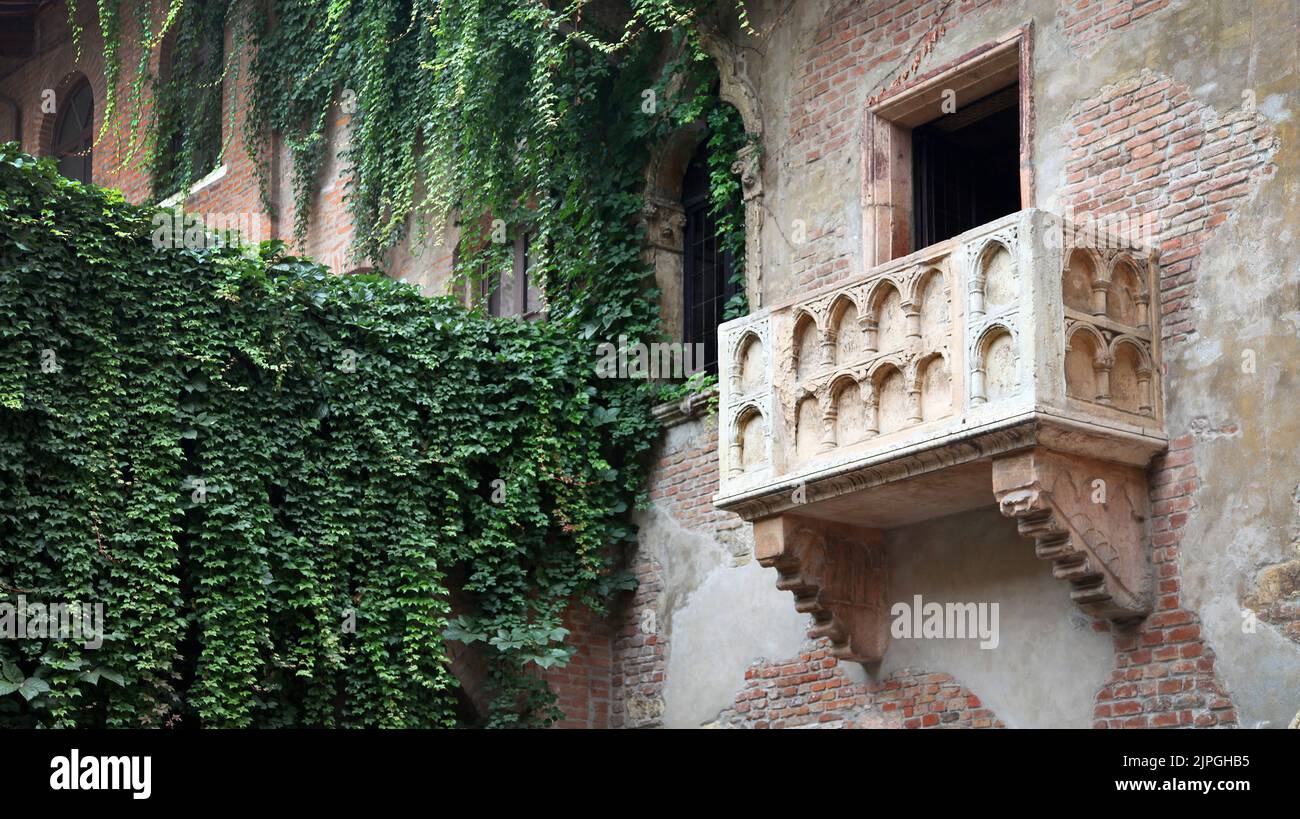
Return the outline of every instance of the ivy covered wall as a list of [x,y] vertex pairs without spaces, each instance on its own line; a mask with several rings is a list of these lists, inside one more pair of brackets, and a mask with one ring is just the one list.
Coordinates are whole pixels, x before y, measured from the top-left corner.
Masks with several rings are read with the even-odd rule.
[[[222,87],[223,163],[238,149],[260,171],[263,202],[297,239],[316,214],[328,112],[347,104],[355,115],[341,159],[357,264],[461,227],[452,291],[510,261],[492,231],[498,222],[535,232],[534,275],[547,292],[547,323],[494,321],[447,298],[429,300],[381,275],[338,278],[272,240],[255,251],[211,245],[202,230],[106,192],[71,184],[11,146],[3,153],[0,353],[0,591],[7,600],[102,601],[109,633],[94,651],[68,641],[21,641],[0,646],[0,720],[16,725],[428,725],[460,722],[445,639],[485,646],[496,701],[491,724],[545,723],[560,716],[537,670],[564,663],[572,652],[563,614],[578,600],[596,606],[629,582],[610,571],[620,544],[635,538],[628,516],[644,499],[644,455],[659,433],[648,407],[681,389],[594,374],[601,343],[660,339],[659,296],[642,253],[644,170],[654,148],[679,128],[699,129],[709,142],[714,210],[743,276],[744,227],[733,163],[746,138],[737,112],[717,98],[717,73],[699,41],[708,2],[594,3],[254,2],[100,3],[92,17],[68,4],[74,43],[100,46],[98,77],[96,162],[151,177],[154,199],[203,177],[213,148],[197,139]],[[274,143],[288,147],[293,206],[272,195]],[[208,32],[225,25],[225,45],[194,66]],[[449,573],[468,595],[463,617],[449,612]]]
[[103,602],[106,622],[102,647],[35,639],[0,643],[5,681],[0,718],[5,725],[435,725],[455,722],[442,635],[448,624],[446,572],[460,568],[477,611],[452,623],[454,636],[490,644],[504,706],[497,720],[553,717],[529,668],[564,661],[563,608],[576,599],[608,592],[607,547],[631,534],[623,521],[643,482],[637,458],[651,440],[639,391],[597,391],[588,345],[559,324],[488,319],[379,276],[338,277],[269,243],[260,249],[157,247],[153,211],[126,204],[116,194],[63,180],[51,165],[6,148],[0,156],[0,580],[9,600]]

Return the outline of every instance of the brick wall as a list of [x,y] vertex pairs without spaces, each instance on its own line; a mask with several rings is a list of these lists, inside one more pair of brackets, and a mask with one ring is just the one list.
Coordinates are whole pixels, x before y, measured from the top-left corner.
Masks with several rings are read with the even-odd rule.
[[827,640],[814,641],[796,658],[779,662],[759,661],[745,671],[745,681],[732,706],[720,715],[717,727],[759,728],[831,727],[838,728],[1005,728],[993,712],[984,706],[979,697],[948,674],[908,669],[898,671],[877,684],[853,683],[837,659],[829,654]]
[[[1152,545],[1157,588],[1153,613],[1135,627],[1113,629],[1117,668],[1096,696],[1093,727],[1111,728],[1236,726],[1236,711],[1215,671],[1215,654],[1203,636],[1198,614],[1182,606],[1180,547],[1185,526],[1196,505],[1194,495],[1201,484],[1193,458],[1193,436],[1187,435],[1170,442],[1170,449],[1155,460],[1151,469]],[[1107,628],[1109,624],[1097,623],[1098,628]]]
[[[268,191],[273,207],[266,210],[260,192],[257,168],[249,153],[243,130],[251,80],[249,49],[243,50],[239,72],[230,71],[223,92],[222,130],[225,174],[220,179],[195,188],[184,204],[186,213],[237,219],[237,224],[253,226],[252,240],[283,239],[293,248],[343,273],[361,266],[349,253],[354,232],[344,199],[346,183],[338,153],[345,145],[350,116],[336,104],[328,117],[326,157],[318,177],[319,188],[313,202],[312,217],[301,246],[294,240],[292,170],[287,150],[274,137],[267,142]],[[40,38],[37,55],[0,81],[0,92],[19,106],[21,147],[38,157],[50,154],[57,113],[42,112],[43,92],[54,88],[59,103],[77,76],[86,76],[94,95],[96,134],[92,171],[95,184],[119,189],[130,202],[145,202],[152,194],[151,179],[138,154],[130,155],[131,89],[143,42],[133,14],[122,19],[121,77],[117,89],[117,110],[111,115],[114,126],[100,133],[109,107],[102,45],[94,4],[80,4],[76,13],[85,37],[78,50],[73,43],[65,6],[59,2],[44,9],[39,17]],[[413,277],[432,294],[447,277],[451,264],[451,246],[433,244],[422,253],[414,252],[407,241],[378,263],[395,277]],[[146,136],[151,100],[147,92],[139,103],[140,126],[135,135],[137,142]],[[158,72],[157,48],[150,59],[150,71]],[[227,32],[226,53],[233,53],[234,42]]]
[[623,597],[617,609],[612,649],[612,697],[610,725],[616,728],[647,727],[658,726],[662,711],[662,694],[665,681],[668,643],[659,634],[654,614],[665,591],[662,567],[656,559],[638,552],[632,559],[632,570],[638,582],[637,588]]
[[[1077,104],[1072,111],[1061,198],[1075,215],[1152,214],[1159,229],[1162,258],[1161,304],[1165,341],[1175,345],[1191,334],[1197,258],[1211,234],[1274,168],[1269,161],[1279,145],[1267,123],[1248,106],[1222,114],[1194,99],[1189,90],[1153,72],[1145,72]],[[1136,628],[1114,629],[1115,670],[1094,701],[1096,727],[1235,726],[1235,710],[1215,672],[1213,651],[1202,637],[1198,615],[1182,606],[1179,543],[1199,486],[1189,435],[1178,439],[1152,467],[1153,554],[1158,586],[1156,612]],[[850,138],[869,92],[864,77],[881,75],[880,88],[907,66],[903,57],[921,37],[998,5],[992,2],[838,3],[801,56],[792,104],[789,142],[769,152],[784,174],[810,175],[820,163],[845,161],[858,147]],[[718,724],[744,726],[895,724],[905,727],[1002,725],[973,695],[945,674],[906,673],[877,686],[854,685],[819,647],[791,660],[761,663],[750,669],[734,706],[722,715]],[[656,724],[652,701],[662,693],[666,657],[671,648],[663,638],[642,633],[634,616],[663,596],[662,571],[651,559],[635,566],[643,585],[631,600],[616,639],[614,724]],[[651,477],[654,498],[686,526],[726,534],[727,522],[699,502],[716,490],[716,458],[712,436],[702,434],[697,445],[664,452]],[[807,243],[794,249],[794,275],[799,289],[821,286],[852,275],[854,248],[836,211],[824,221],[807,225]],[[1065,8],[1061,22],[1072,45],[1082,48],[1167,6],[1167,1],[1091,3],[1085,0]],[[707,487],[693,487],[703,475]]]
[[[111,128],[101,130],[109,108],[103,48],[93,4],[78,5],[77,16],[85,37],[79,49],[74,45],[62,3],[45,8],[38,19],[41,36],[38,55],[0,83],[0,92],[17,100],[22,113],[21,144],[25,151],[42,156],[50,154],[57,113],[43,113],[41,103],[45,89],[56,89],[59,104],[74,75],[85,75],[93,90],[96,133],[92,173],[95,184],[120,189],[129,201],[142,202],[151,195],[151,179],[138,154],[131,158],[132,132],[128,124],[138,112],[141,124],[134,136],[138,146],[145,139],[152,101],[146,91],[137,112],[131,105],[131,84],[136,75],[142,40],[134,15],[124,15],[121,52],[122,74],[117,85],[117,108],[111,115]],[[250,219],[264,219],[269,239],[274,235],[269,215],[262,210],[256,174],[244,141],[242,116],[237,118],[232,131],[228,108],[223,114],[222,124],[227,172],[224,178],[202,189],[187,201],[187,211],[206,214],[247,214]],[[227,88],[225,106],[232,106],[236,88]],[[151,71],[158,70],[158,52],[156,48],[150,60]],[[247,53],[240,74],[247,81]]]
[[[611,722],[614,727],[645,727],[659,725],[669,645],[668,638],[656,621],[656,612],[666,592],[663,568],[644,548],[631,556],[631,568],[640,586],[621,600],[617,610],[613,650],[613,700]],[[717,427],[713,421],[692,420],[661,440],[648,478],[652,503],[669,513],[683,527],[708,534],[738,552],[745,548],[743,536],[748,525],[739,516],[716,509],[711,501],[718,488]]]
[[558,698],[558,704],[566,717],[554,725],[559,728],[607,728],[610,724],[612,654],[612,630],[610,620],[587,609],[576,609],[569,614],[565,626],[570,629],[570,644],[576,647],[577,651],[569,663],[563,668],[548,670],[544,676]]
[[[786,144],[768,147],[764,162],[779,161],[783,174],[806,179],[822,168],[835,168],[827,172],[840,174],[846,163],[856,163],[860,146],[856,137],[867,98],[910,69],[913,55],[922,47],[927,34],[957,25],[1001,4],[1000,0],[877,0],[873,2],[839,2],[820,23],[809,47],[800,57],[790,105],[791,132]],[[806,219],[806,243],[795,248],[792,276],[800,290],[827,285],[860,271],[855,268],[858,250],[848,241],[843,209],[832,209],[819,215],[794,213],[788,219]],[[873,87],[867,79],[880,76]]]
[[705,419],[698,423],[699,433],[675,446],[667,442],[661,448],[649,478],[651,500],[657,505],[664,507],[679,523],[688,528],[710,533],[730,544],[735,544],[742,536],[742,530],[748,525],[737,515],[717,509],[713,504],[713,497],[719,489],[718,435],[716,419]]
[[[0,83],[0,91],[18,102],[22,117],[21,140],[23,149],[37,155],[48,155],[51,149],[57,112],[45,113],[41,105],[45,89],[55,89],[58,104],[74,75],[84,75],[93,89],[97,141],[94,148],[93,177],[96,184],[120,189],[129,201],[141,202],[151,195],[151,181],[146,168],[131,154],[133,133],[129,124],[138,112],[140,125],[133,135],[137,146],[145,140],[152,101],[146,90],[136,110],[131,103],[131,84],[135,77],[143,39],[133,15],[123,15],[121,56],[122,72],[117,85],[117,109],[111,114],[111,127],[100,134],[109,107],[103,48],[93,4],[79,4],[76,14],[84,36],[79,49],[74,45],[65,7],[60,3],[42,10],[39,19],[40,38],[38,55]],[[259,198],[256,175],[244,141],[242,116],[237,118],[232,129],[229,116],[236,94],[246,97],[246,89],[225,88],[225,109],[222,120],[223,138],[226,142],[224,162],[229,168],[225,177],[200,191],[189,203],[195,213],[255,213],[264,217]],[[158,71],[158,49],[154,50],[149,63],[152,72]],[[247,82],[247,52],[239,75]],[[228,34],[226,48],[233,48]]]
[[1140,214],[1153,216],[1159,233],[1161,279],[1160,290],[1163,338],[1176,343],[1193,331],[1192,314],[1197,259],[1210,236],[1276,167],[1270,161],[1280,143],[1262,116],[1247,105],[1222,114],[1195,99],[1189,89],[1153,72],[1145,71],[1125,82],[1102,89],[1100,93],[1076,105],[1071,118],[1062,198],[1076,215]]
[[1151,14],[1169,6],[1170,0],[1063,0],[1060,17],[1060,23],[1071,45],[1083,52],[1095,50],[1107,35],[1127,27]]
[[[1222,114],[1195,99],[1187,88],[1154,72],[1144,71],[1075,105],[1070,122],[1063,199],[1076,215],[1148,214],[1154,217],[1160,254],[1162,334],[1169,352],[1194,334],[1197,265],[1203,248],[1213,233],[1276,167],[1270,163],[1279,143],[1271,128],[1249,104]],[[1158,585],[1155,611],[1136,628],[1115,629],[1116,668],[1097,696],[1094,713],[1097,727],[1233,726],[1237,720],[1235,710],[1216,674],[1214,652],[1203,639],[1198,615],[1182,606],[1180,550],[1184,528],[1196,506],[1195,495],[1201,484],[1194,461],[1195,438],[1188,432],[1172,440],[1168,451],[1156,459],[1151,468],[1152,545]]]
[[[20,123],[17,137],[24,150],[37,155],[47,155],[51,150],[57,113],[44,110],[47,91],[54,90],[56,106],[61,103],[77,77],[84,76],[90,83],[94,98],[96,135],[104,122],[106,90],[102,41],[93,22],[95,11],[93,6],[80,9],[77,18],[84,28],[85,36],[79,58],[72,43],[64,6],[46,8],[39,15],[38,57],[26,62],[0,82],[0,92],[12,99],[19,109]],[[107,142],[96,145],[93,172],[96,184],[120,187],[139,184],[139,179],[106,173],[111,158],[116,152],[117,140],[114,134]]]

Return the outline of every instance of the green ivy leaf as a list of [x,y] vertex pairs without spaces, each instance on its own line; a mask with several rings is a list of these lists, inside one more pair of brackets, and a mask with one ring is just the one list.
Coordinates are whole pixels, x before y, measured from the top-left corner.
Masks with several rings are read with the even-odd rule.
[[25,677],[17,665],[17,664],[11,661],[5,661],[0,669],[0,673],[2,673],[5,681],[14,684],[21,684]]
[[47,682],[37,677],[28,677],[21,685],[17,691],[29,702],[38,696],[49,691],[50,687]]

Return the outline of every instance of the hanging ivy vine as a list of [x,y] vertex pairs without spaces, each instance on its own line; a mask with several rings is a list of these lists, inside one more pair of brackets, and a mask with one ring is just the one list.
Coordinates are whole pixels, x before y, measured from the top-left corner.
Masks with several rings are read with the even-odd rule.
[[[252,255],[237,248],[159,249],[150,239],[155,212],[67,181],[10,148],[0,158],[0,539],[0,592],[105,601],[113,628],[102,650],[37,640],[0,649],[0,724],[445,725],[458,721],[446,639],[486,646],[495,698],[490,724],[547,723],[560,715],[538,671],[569,659],[563,615],[575,603],[597,606],[625,581],[612,570],[617,544],[636,539],[628,514],[644,500],[644,458],[658,431],[648,412],[661,388],[643,381],[595,378],[593,348],[602,339],[659,339],[658,294],[642,256],[639,220],[648,151],[674,129],[695,123],[709,140],[713,209],[743,275],[743,212],[733,163],[746,138],[735,110],[717,99],[717,77],[698,35],[705,0],[634,0],[618,16],[596,15],[591,4],[436,0],[173,0],[161,15],[100,0],[110,90],[120,86],[123,20],[129,14],[147,49],[169,46],[193,57],[215,20],[233,30],[220,75],[185,70],[152,77],[145,59],[126,80],[133,128],[128,157],[151,168],[158,197],[202,176],[213,89],[249,64],[244,137],[268,191],[272,133],[292,156],[295,235],[306,234],[336,105],[353,116],[344,160],[357,259],[381,260],[403,241],[418,249],[439,240],[449,218],[460,223],[457,280],[474,280],[506,260],[493,228],[533,231],[536,256],[531,272],[547,294],[547,322],[492,320],[447,298],[428,299],[381,276],[338,277],[271,242]],[[450,619],[448,574],[454,572],[474,611]],[[160,100],[151,126],[134,128],[148,88]],[[56,375],[36,366],[47,349],[64,362]]]
[[[376,266],[404,239],[419,249],[442,240],[445,219],[461,219],[461,276],[474,277],[500,263],[504,243],[486,241],[484,215],[517,229],[526,224],[541,240],[538,273],[544,277],[551,314],[600,313],[603,303],[589,292],[595,266],[602,281],[621,279],[641,286],[640,272],[627,264],[627,251],[637,249],[635,220],[648,148],[672,129],[698,121],[708,127],[714,206],[724,243],[743,274],[743,213],[732,163],[747,139],[737,111],[717,98],[717,73],[700,42],[701,19],[716,11],[708,0],[634,0],[615,17],[609,4],[515,0],[172,0],[154,21],[145,2],[132,2],[144,47],[166,53],[165,70],[151,72],[143,56],[128,84],[133,121],[128,160],[142,160],[151,171],[157,197],[187,188],[210,168],[202,160],[213,154],[214,89],[239,84],[241,65],[251,66],[247,97],[230,94],[222,155],[229,149],[238,119],[250,158],[261,175],[264,209],[273,212],[270,172],[274,134],[290,155],[294,235],[305,238],[335,117],[341,107],[351,118],[343,159],[357,265]],[[110,91],[109,122],[119,86],[123,0],[99,0]],[[141,96],[150,87],[160,101],[151,127],[136,128]],[[224,25],[230,47],[216,49],[210,40]],[[644,90],[657,90],[655,111],[644,111]],[[214,51],[225,56],[220,66],[210,58]],[[733,5],[744,22],[742,1]]]
[[[224,31],[231,27],[238,44],[244,28],[228,18],[229,9],[224,2],[189,2],[174,4],[174,17],[170,23],[164,19],[162,29],[174,32],[160,49],[158,79],[153,85],[156,122],[151,129],[157,147],[146,156],[154,197],[162,198],[187,188],[217,166],[224,151],[222,136],[222,92],[229,64],[232,84],[238,81],[238,62],[224,60]],[[164,38],[151,36],[149,40],[163,42]]]

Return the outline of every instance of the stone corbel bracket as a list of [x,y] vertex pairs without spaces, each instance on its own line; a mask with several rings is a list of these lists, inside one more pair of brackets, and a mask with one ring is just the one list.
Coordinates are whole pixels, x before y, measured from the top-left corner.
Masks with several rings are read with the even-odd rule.
[[993,489],[1002,514],[1017,520],[1020,535],[1034,540],[1037,557],[1052,561],[1054,577],[1068,581],[1072,600],[1090,615],[1122,622],[1144,618],[1152,609],[1153,575],[1150,557],[1149,504],[1145,473],[1137,467],[1060,454],[1039,447],[993,460]]
[[789,515],[780,515],[755,522],[755,555],[761,565],[778,569],[777,588],[794,593],[797,611],[812,615],[814,622],[807,635],[811,638],[830,638],[832,655],[843,660],[872,663],[882,660],[889,641],[887,571],[881,531]]
[[641,211],[641,219],[646,231],[645,240],[651,247],[667,250],[680,254],[683,247],[683,231],[686,220],[683,208],[679,205],[660,198],[647,195]]

